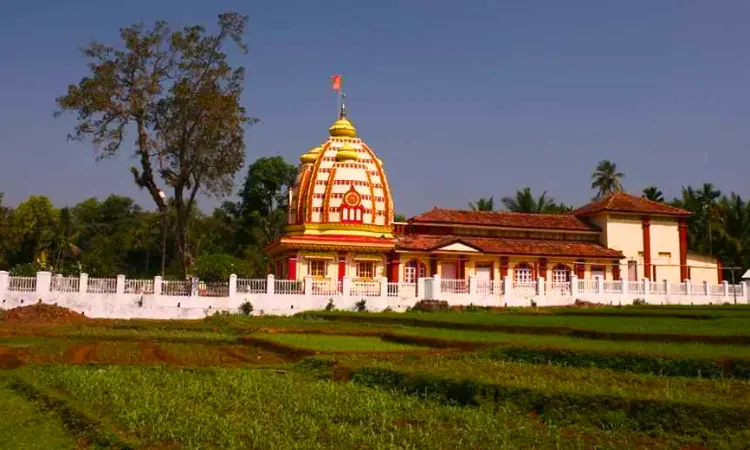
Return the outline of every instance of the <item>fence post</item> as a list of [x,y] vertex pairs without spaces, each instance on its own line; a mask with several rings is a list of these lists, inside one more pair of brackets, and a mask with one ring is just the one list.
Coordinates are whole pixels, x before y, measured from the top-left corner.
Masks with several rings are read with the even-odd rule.
[[79,276],[79,294],[83,294],[87,293],[88,287],[88,274],[82,272]]
[[629,280],[622,277],[620,279],[622,283],[621,284],[622,286],[621,291],[623,295],[623,296],[627,296],[627,295],[629,291]]
[[470,276],[468,279],[468,288],[469,296],[472,297],[476,296],[478,293],[478,278],[475,276]]
[[706,297],[711,295],[711,289],[710,285],[708,281],[704,280],[703,283],[703,285]]
[[237,275],[235,274],[231,274],[229,278],[228,295],[231,299],[232,298],[236,295],[237,289]]
[[578,277],[575,275],[571,275],[570,282],[571,284],[570,289],[571,295],[574,299],[579,295],[578,286]]
[[387,301],[388,293],[388,281],[387,277],[381,277],[379,278],[380,288],[380,297],[382,301]]
[[537,296],[543,297],[546,295],[545,292],[545,279],[542,277],[538,277],[537,280],[537,287],[536,285]]
[[154,279],[154,296],[158,296],[162,295],[162,277],[160,276],[155,276]]
[[722,280],[723,296],[725,297],[729,297],[729,286],[728,281],[724,280],[723,282]]
[[275,292],[275,276],[272,274],[268,274],[266,279],[267,283],[266,288],[266,293],[269,295],[273,295]]
[[432,278],[432,300],[440,300],[442,296],[441,288],[442,288],[441,280],[441,276],[439,274],[435,274]]
[[0,297],[4,296],[8,289],[9,279],[9,272],[5,271],[0,271]]
[[688,279],[687,278],[684,282],[685,286],[685,292],[688,303],[692,301],[692,282]]
[[342,280],[342,296],[347,297],[351,296],[351,291],[352,281],[351,277],[345,276],[344,276]]
[[513,288],[512,279],[510,275],[506,275],[503,279],[503,292],[504,302],[506,305],[511,296]]
[[595,279],[596,291],[597,296],[602,296],[604,291],[603,280],[603,279],[602,275],[597,275],[593,278]]
[[116,280],[116,295],[120,295],[124,294],[125,282],[125,275],[117,275]]
[[417,292],[417,300],[421,300],[426,299],[425,292],[426,292],[427,282],[427,278],[422,277],[417,279],[417,284],[416,288]]
[[647,277],[642,279],[643,289],[643,297],[644,301],[647,301],[649,297],[650,291],[650,281]]
[[305,276],[303,279],[303,291],[305,296],[310,296],[312,295],[313,287],[313,278],[309,276]]
[[666,279],[663,280],[664,287],[664,291],[667,296],[671,295],[671,287],[669,281]]
[[50,287],[52,276],[51,272],[45,271],[37,272],[36,277],[36,295],[38,296],[49,295],[50,291]]

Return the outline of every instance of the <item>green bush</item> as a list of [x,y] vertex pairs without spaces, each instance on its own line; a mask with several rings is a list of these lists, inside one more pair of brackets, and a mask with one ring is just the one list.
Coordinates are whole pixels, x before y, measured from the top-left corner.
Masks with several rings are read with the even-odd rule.
[[361,300],[355,303],[355,311],[358,312],[366,312],[367,310],[366,301],[365,299],[361,299]]
[[204,281],[227,281],[232,274],[236,274],[239,278],[248,278],[252,276],[252,272],[249,263],[230,255],[224,254],[211,254],[201,256],[197,259],[193,269],[194,275]]
[[32,277],[36,276],[36,273],[45,270],[37,263],[28,263],[24,264],[20,264],[13,267],[10,271],[10,276]]
[[248,316],[252,314],[253,310],[253,306],[251,302],[247,301],[245,301],[240,305],[239,310],[242,315]]
[[335,305],[333,300],[334,299],[330,298],[325,308],[325,311],[332,311],[335,309]]

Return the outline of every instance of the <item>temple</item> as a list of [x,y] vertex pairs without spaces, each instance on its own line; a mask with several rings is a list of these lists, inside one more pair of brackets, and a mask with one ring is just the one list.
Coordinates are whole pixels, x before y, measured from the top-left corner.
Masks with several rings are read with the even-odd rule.
[[722,267],[716,258],[687,252],[687,222],[690,212],[662,203],[623,193],[616,193],[565,214],[530,214],[506,212],[483,212],[436,208],[411,218],[405,223],[394,223],[394,206],[383,163],[359,135],[342,106],[339,118],[329,129],[329,139],[301,155],[298,176],[290,194],[287,228],[284,235],[265,250],[272,261],[272,272],[280,279],[299,280],[310,277],[318,290],[339,289],[345,276],[363,282],[386,276],[390,282],[415,283],[418,278],[437,276],[459,291],[469,277],[485,280],[501,280],[509,276],[515,285],[531,284],[540,277],[555,282],[569,282],[573,274],[580,279],[628,280],[632,281],[644,279],[678,283],[684,280],[722,282]]

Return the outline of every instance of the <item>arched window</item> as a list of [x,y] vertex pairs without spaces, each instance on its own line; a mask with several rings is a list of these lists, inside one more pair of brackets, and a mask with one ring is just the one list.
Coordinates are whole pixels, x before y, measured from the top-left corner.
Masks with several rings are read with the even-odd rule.
[[533,281],[532,274],[532,270],[531,266],[527,263],[518,263],[514,268],[514,284],[529,284]]
[[571,278],[571,270],[569,266],[562,264],[558,264],[553,268],[552,273],[552,281],[557,284],[558,283],[566,283],[570,282]]
[[404,271],[404,283],[417,283],[418,278],[422,278],[426,277],[426,265],[416,260],[409,260],[405,266]]

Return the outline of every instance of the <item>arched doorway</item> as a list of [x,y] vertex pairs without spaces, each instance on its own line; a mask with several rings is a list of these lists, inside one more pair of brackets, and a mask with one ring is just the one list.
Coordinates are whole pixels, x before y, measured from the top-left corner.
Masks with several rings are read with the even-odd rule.
[[570,291],[570,285],[572,272],[570,267],[564,264],[559,264],[552,268],[552,274],[550,286],[555,293],[562,295],[567,295]]

